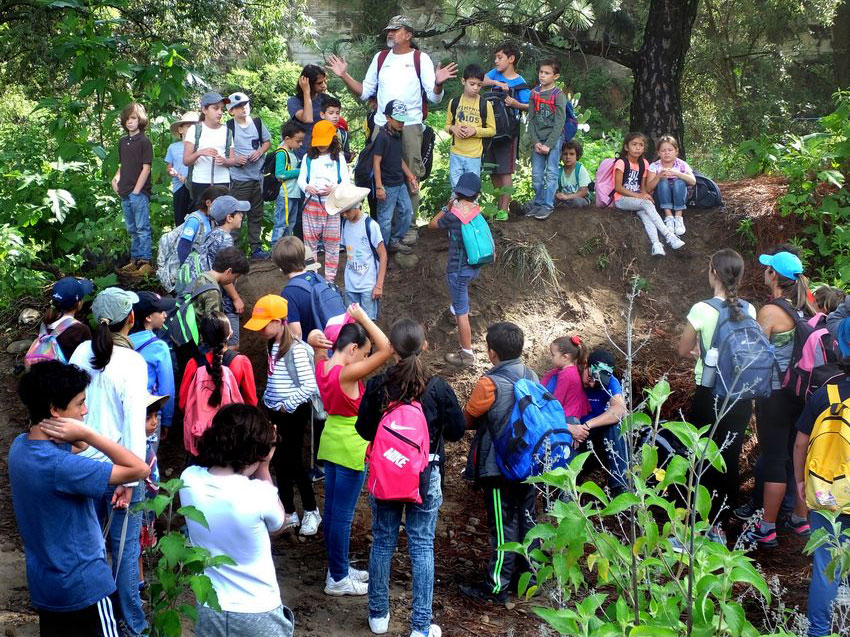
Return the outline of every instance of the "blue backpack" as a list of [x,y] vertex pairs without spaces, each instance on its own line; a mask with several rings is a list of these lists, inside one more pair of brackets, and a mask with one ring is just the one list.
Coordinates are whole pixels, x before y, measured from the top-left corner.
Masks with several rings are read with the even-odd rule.
[[[714,298],[704,301],[719,313],[710,348],[717,348],[718,352],[715,381],[713,387],[714,394],[720,397],[731,395],[738,400],[747,400],[757,397],[765,397],[771,394],[771,379],[773,371],[777,366],[774,348],[768,340],[757,321],[747,313],[748,303],[739,299],[739,305],[744,316],[740,321],[732,321],[731,310],[723,299]],[[702,358],[704,362],[706,352],[702,351]],[[704,350],[701,338],[699,347]]]
[[[498,467],[508,480],[521,481],[553,469],[566,467],[569,463],[573,438],[568,429],[563,407],[545,387],[534,381],[522,378],[514,383],[515,404],[507,423],[499,435],[492,435]],[[514,379],[497,372],[494,374],[513,382]]]
[[289,284],[311,293],[311,308],[314,324],[317,329],[324,330],[331,318],[345,314],[346,307],[338,288],[334,285],[329,284],[324,278],[312,272],[303,277],[300,276],[290,280]]
[[453,211],[449,211],[462,223],[461,234],[468,264],[472,266],[479,266],[493,262],[495,258],[495,244],[488,223],[480,211],[465,222],[460,214]]

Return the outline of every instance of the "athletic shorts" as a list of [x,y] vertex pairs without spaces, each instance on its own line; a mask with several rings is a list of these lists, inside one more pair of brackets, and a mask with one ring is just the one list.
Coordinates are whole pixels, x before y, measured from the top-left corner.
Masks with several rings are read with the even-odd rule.
[[38,610],[40,637],[67,637],[71,634],[75,637],[119,637],[117,605],[113,604],[113,595],[105,597],[92,605],[76,611],[61,612]]
[[490,140],[484,142],[485,146],[482,158],[482,169],[484,169],[484,164],[495,164],[490,174],[497,175],[512,175],[515,171],[515,167],[517,151],[517,139],[511,140]]

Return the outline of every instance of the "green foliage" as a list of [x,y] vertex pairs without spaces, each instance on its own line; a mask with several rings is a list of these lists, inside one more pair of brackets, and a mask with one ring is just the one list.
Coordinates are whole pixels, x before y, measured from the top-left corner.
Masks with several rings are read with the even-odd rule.
[[155,546],[145,551],[145,557],[154,563],[154,569],[148,569],[149,601],[151,612],[151,637],[180,637],[182,633],[181,619],[198,620],[195,605],[185,603],[187,596],[191,595],[197,603],[206,605],[215,610],[221,610],[211,580],[203,571],[208,568],[225,565],[235,565],[234,561],[226,555],[212,556],[207,549],[192,545],[187,536],[172,527],[180,516],[208,528],[207,522],[202,512],[192,506],[183,506],[174,510],[175,500],[184,483],[178,478],[158,485],[163,492],[136,505],[136,510],[149,512],[166,523],[166,530]]

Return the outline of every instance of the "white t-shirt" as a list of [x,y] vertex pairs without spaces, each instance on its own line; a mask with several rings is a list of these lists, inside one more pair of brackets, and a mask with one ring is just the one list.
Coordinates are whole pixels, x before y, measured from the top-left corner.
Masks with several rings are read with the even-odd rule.
[[[344,221],[342,227],[342,234],[341,238],[346,250],[347,257],[344,277],[345,289],[352,292],[362,293],[371,292],[377,282],[378,264],[369,243],[376,249],[382,242],[381,229],[377,222],[366,214],[361,214],[361,218],[354,222]],[[370,238],[366,235],[366,223],[370,224],[369,232]]]
[[272,555],[269,532],[278,530],[284,523],[284,514],[275,486],[262,480],[254,480],[242,475],[212,475],[204,466],[190,466],[180,475],[185,485],[179,492],[182,506],[194,506],[203,513],[209,526],[209,530],[191,520],[186,520],[190,538],[193,544],[208,549],[213,556],[228,555],[237,565],[225,565],[205,570],[212,582],[223,612],[261,613],[273,610],[282,604]]
[[[192,174],[192,181],[201,184],[230,184],[229,168],[222,165],[215,165],[212,157],[202,156],[196,159]],[[196,150],[208,148],[215,148],[222,157],[226,157],[227,128],[223,123],[217,129],[213,129],[201,123],[201,136]],[[196,126],[192,125],[187,131],[184,137],[184,142],[189,142],[193,147],[195,143]]]
[[[341,152],[337,160],[333,160],[329,152],[312,159],[307,156],[302,159],[298,180],[298,186],[304,194],[305,200],[311,196],[307,191],[307,185],[311,185],[317,188],[328,186],[335,187],[340,183],[346,183],[350,181],[349,168]],[[313,194],[312,197],[318,199],[323,203],[326,197],[319,197]],[[309,171],[310,178],[306,179]]]
[[412,120],[405,125],[419,124],[423,121],[422,102],[422,94],[423,88],[429,102],[439,103],[444,93],[434,94],[435,80],[435,67],[429,56],[422,51],[420,59],[421,82],[416,73],[414,61],[414,50],[398,56],[390,50],[378,74],[378,53],[373,57],[363,82],[363,91],[360,97],[364,101],[373,95],[377,95],[378,107],[375,116],[376,126],[383,126],[386,122],[384,111],[386,104],[392,100],[403,101]]
[[[109,363],[101,370],[94,369],[91,364],[92,352],[92,341],[85,341],[76,348],[69,361],[91,374],[91,381],[86,390],[86,403],[88,411],[84,419],[87,426],[129,450],[142,460],[146,459],[146,439],[145,422],[146,418],[148,371],[147,364],[141,354],[129,348],[115,346]],[[104,454],[91,446],[80,454],[103,462],[111,462]]]

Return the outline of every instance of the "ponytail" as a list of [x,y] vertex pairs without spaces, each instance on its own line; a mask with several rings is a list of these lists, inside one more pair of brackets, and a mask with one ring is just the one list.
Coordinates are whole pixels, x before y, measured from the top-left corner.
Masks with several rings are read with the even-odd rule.
[[579,336],[573,335],[556,338],[552,343],[562,355],[569,355],[572,359],[575,365],[581,370],[586,369],[589,354],[589,350],[587,346]]
[[726,297],[725,305],[730,309],[731,320],[735,322],[742,320],[744,315],[740,307],[738,294],[744,271],[744,261],[739,253],[731,249],[721,249],[713,254],[710,259],[710,268],[716,279],[723,287]]
[[[295,338],[292,333],[287,322],[283,322],[281,327],[282,331],[279,344],[278,351],[276,355],[275,363],[285,356],[295,342]],[[272,339],[271,343],[272,345],[275,339]]]
[[388,370],[386,386],[392,388],[392,395],[397,397],[397,401],[408,403],[420,399],[426,388],[428,379],[428,373],[421,359],[422,348],[425,342],[425,334],[423,326],[411,319],[400,319],[391,326],[389,340],[396,353],[400,358],[399,362]]
[[99,323],[92,340],[92,353],[91,364],[94,369],[103,370],[111,360],[114,344],[113,333],[118,332],[125,324],[127,319],[125,317],[124,321],[110,325],[107,319],[102,319]]
[[226,315],[215,310],[201,320],[200,331],[202,340],[212,351],[212,360],[209,371],[214,384],[213,392],[209,396],[208,403],[209,407],[217,407],[221,404],[223,381],[223,357],[230,331],[230,324]]
[[45,327],[61,318],[64,313],[51,302],[46,311],[44,315],[42,320]]
[[809,297],[809,279],[802,274],[798,274],[796,279],[791,279],[783,276],[777,272],[777,282],[783,297],[787,299],[793,306],[797,310],[806,312],[810,315],[816,314],[817,312]]

